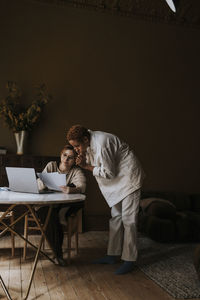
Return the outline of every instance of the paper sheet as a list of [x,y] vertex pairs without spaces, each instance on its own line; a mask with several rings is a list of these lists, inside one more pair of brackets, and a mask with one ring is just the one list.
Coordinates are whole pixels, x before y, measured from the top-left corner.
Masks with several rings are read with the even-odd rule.
[[48,172],[44,172],[40,173],[37,173],[38,176],[48,188],[52,190],[61,191],[60,186],[65,186],[66,184],[66,174],[61,174],[57,172],[47,173]]

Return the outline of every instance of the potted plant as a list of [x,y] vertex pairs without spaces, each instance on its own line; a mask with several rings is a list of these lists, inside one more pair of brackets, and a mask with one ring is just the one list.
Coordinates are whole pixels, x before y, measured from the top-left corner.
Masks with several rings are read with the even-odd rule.
[[17,145],[17,154],[23,154],[24,143],[27,132],[32,130],[35,125],[38,121],[42,111],[43,107],[47,104],[51,97],[47,92],[45,84],[42,84],[36,87],[36,94],[35,98],[31,104],[27,108],[20,102],[22,94],[21,90],[17,84],[17,83],[12,81],[8,81],[6,87],[8,90],[8,96],[3,99],[0,103],[0,117],[2,117],[4,123],[8,128],[12,130],[15,136]]

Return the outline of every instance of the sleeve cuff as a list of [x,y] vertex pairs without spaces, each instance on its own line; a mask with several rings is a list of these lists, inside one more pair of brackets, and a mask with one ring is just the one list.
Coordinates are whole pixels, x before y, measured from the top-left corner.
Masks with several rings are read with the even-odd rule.
[[99,168],[98,167],[94,167],[93,172],[93,176],[99,176]]

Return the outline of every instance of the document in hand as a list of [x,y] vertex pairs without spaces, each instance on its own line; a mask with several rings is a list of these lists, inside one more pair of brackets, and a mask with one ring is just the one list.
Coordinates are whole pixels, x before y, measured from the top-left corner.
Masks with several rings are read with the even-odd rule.
[[40,173],[37,173],[38,176],[47,187],[52,190],[61,191],[60,186],[65,186],[66,184],[66,174],[61,174],[57,172],[47,173],[48,172],[44,172]]

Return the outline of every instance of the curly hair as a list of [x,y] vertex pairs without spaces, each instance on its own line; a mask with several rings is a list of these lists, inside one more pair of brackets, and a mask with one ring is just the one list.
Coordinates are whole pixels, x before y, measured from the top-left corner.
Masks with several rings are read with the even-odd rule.
[[67,139],[68,141],[72,140],[76,140],[80,142],[83,142],[84,137],[87,137],[90,141],[90,134],[87,128],[83,127],[84,126],[77,124],[79,125],[74,125],[68,130],[67,135]]

